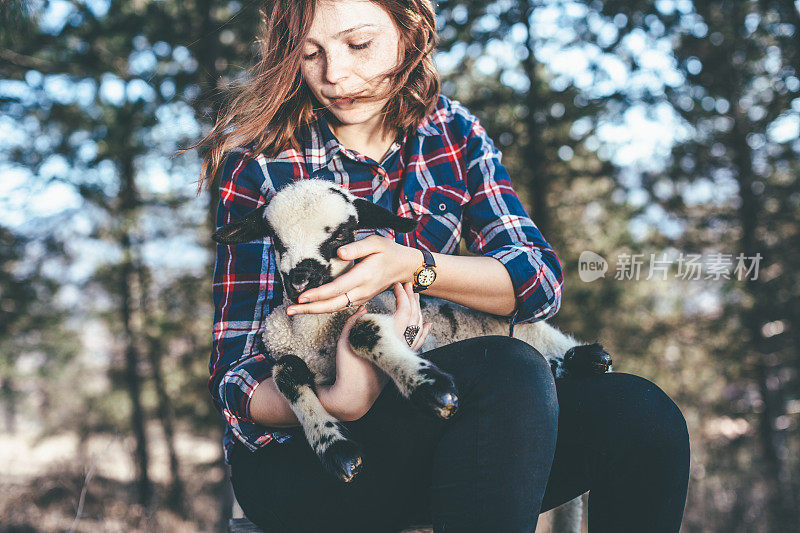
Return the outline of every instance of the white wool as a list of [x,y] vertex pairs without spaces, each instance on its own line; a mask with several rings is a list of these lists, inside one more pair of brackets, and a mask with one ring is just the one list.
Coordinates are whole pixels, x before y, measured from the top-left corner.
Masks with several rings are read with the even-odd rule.
[[[331,235],[325,228],[333,229],[357,215],[354,205],[342,195],[342,190],[331,183],[320,180],[301,180],[283,189],[273,197],[265,211],[265,217],[281,241],[287,246],[285,254],[278,254],[278,268],[284,274],[288,273],[304,259],[314,259],[322,263],[326,262],[319,252],[320,245]],[[332,262],[332,276],[340,275],[347,267],[349,263],[335,258]],[[352,197],[351,193],[346,193],[347,197]]]

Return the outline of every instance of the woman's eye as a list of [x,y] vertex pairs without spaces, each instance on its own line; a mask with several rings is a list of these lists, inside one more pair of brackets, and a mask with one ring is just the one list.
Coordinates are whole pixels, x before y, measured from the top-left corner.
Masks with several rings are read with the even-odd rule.
[[303,55],[303,59],[308,60],[312,59],[316,56],[318,52],[316,51],[314,52],[309,54],[305,54]]
[[350,44],[351,49],[358,50],[366,49],[371,43],[372,42],[371,40],[360,44]]

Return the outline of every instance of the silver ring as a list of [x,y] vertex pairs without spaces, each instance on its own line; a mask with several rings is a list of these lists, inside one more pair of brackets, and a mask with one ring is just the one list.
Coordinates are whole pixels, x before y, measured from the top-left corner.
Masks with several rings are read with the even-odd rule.
[[351,308],[353,304],[352,303],[349,297],[346,292],[344,294],[347,299],[347,303],[346,308]]
[[414,341],[420,330],[420,327],[415,325],[411,325],[406,328],[404,333],[404,337],[409,346],[412,346]]

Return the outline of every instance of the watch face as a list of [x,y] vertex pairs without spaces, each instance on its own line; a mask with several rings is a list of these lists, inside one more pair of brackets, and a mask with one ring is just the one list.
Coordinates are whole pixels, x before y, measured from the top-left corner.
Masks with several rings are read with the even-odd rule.
[[419,273],[417,277],[417,283],[422,286],[426,287],[431,285],[434,281],[436,277],[436,271],[430,268],[423,268]]

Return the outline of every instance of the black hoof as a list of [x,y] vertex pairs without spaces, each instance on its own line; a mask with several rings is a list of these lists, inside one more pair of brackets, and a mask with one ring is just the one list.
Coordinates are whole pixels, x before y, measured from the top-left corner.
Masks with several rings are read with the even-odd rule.
[[584,376],[600,374],[608,372],[612,364],[612,356],[606,352],[601,344],[597,343],[587,345],[575,346],[567,351],[564,357],[564,366],[570,376]]
[[422,370],[423,377],[432,381],[419,385],[411,394],[411,401],[424,410],[432,413],[439,418],[444,419],[449,419],[457,412],[459,401],[457,390],[451,376],[433,367]]
[[320,458],[325,468],[335,476],[341,480],[347,483],[353,480],[360,470],[362,465],[362,459],[360,449],[357,443],[351,440],[344,439],[335,441],[327,448]]

